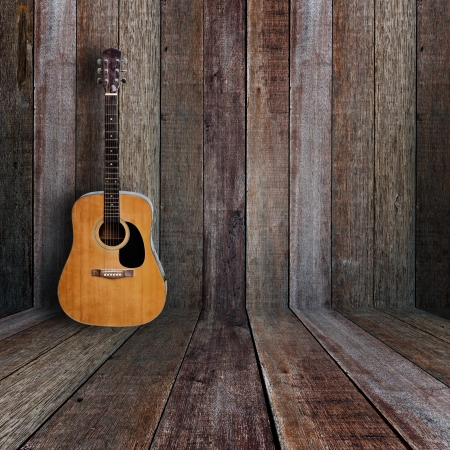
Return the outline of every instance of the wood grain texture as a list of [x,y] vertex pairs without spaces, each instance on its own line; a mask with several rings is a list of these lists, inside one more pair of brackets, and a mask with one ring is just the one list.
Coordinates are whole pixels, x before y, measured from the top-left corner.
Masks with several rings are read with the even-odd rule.
[[0,446],[5,449],[16,448],[20,445],[50,417],[79,387],[98,367],[102,365],[135,330],[134,328],[115,329],[104,327],[87,327],[39,358],[33,361],[0,382],[0,406],[2,413],[0,420]]
[[36,325],[13,336],[2,341],[0,348],[0,380],[11,374],[31,361],[38,358],[42,355],[68,338],[81,330],[83,326],[69,319],[67,316],[60,314],[58,316]]
[[440,382],[369,334],[334,310],[323,308],[314,310],[295,310],[296,314],[318,341],[379,411],[413,449],[438,449],[447,448],[450,444],[450,432],[448,425],[450,418],[450,389],[444,384]]
[[164,0],[161,4],[161,251],[161,259],[169,284],[167,304],[174,307],[201,307],[203,254],[203,2],[199,0]]
[[103,50],[113,47],[118,48],[118,0],[109,1],[103,0],[78,0],[77,5],[77,72],[76,89],[77,93],[76,138],[76,199],[87,192],[103,190],[104,146],[104,95],[105,91],[102,85],[97,85],[97,80],[100,76],[97,72],[98,66],[97,61],[102,55]]
[[450,387],[450,344],[420,330],[374,308],[360,310],[346,311],[344,315],[366,331],[427,372],[443,383]]
[[151,324],[141,327],[95,374],[91,379],[77,390],[54,416],[26,443],[25,448],[34,449],[66,448],[89,449],[148,449],[171,390],[198,317],[198,313],[192,310],[170,309],[165,311]]
[[332,102],[332,1],[303,0],[291,3],[290,36],[290,221],[290,269],[289,281],[290,301],[300,307],[331,306],[331,124]]
[[34,49],[35,65],[35,109],[34,120],[35,128],[34,151],[34,224],[35,235],[34,248],[34,306],[49,306],[57,304],[57,283],[70,249],[71,239],[70,213],[75,197],[75,133],[76,59],[76,3],[69,0],[45,0],[36,3],[35,14],[35,45]]
[[415,53],[416,41],[416,0],[402,0],[394,2],[376,0],[375,5],[376,16],[375,35],[375,184],[374,275],[374,304],[379,307],[392,306],[413,306],[415,297],[415,199],[416,81]]
[[431,3],[422,1],[417,2],[417,146],[417,223],[416,246],[416,307],[433,310],[439,314],[439,309],[450,310],[450,260],[448,256],[450,252],[450,236],[447,232],[450,226],[450,166],[448,162],[450,158],[450,37],[450,6],[446,0],[439,0]]
[[154,224],[152,228],[152,235],[156,250],[159,251],[160,217],[160,2],[156,0],[138,0],[131,2],[124,0],[119,0],[119,45],[122,52],[122,57],[128,59],[126,78],[128,82],[121,87],[119,120],[120,140],[121,189],[125,190],[142,193],[152,201],[154,208]]
[[219,315],[213,320],[206,320],[203,313],[195,331],[192,340],[153,442],[152,449],[203,449],[207,448],[222,449],[270,449],[274,448],[266,409],[249,329],[246,317],[239,317],[230,313],[225,317]]
[[347,449],[351,448],[384,449],[405,448],[399,440],[374,409],[291,311],[281,308],[262,308],[250,307],[249,316],[261,366],[280,443],[281,449]]
[[333,306],[338,307],[351,306],[355,307],[373,305],[373,281],[374,185],[373,181],[374,165],[374,6],[373,0],[361,2],[356,0],[345,1],[335,0],[333,4],[333,65],[332,160],[332,278]]
[[33,264],[32,260],[33,236],[33,208],[32,199],[33,185],[33,23],[33,0],[25,1],[11,1],[3,5],[0,17],[0,39],[2,46],[2,70],[0,74],[0,93],[2,100],[0,106],[0,140],[2,148],[2,160],[0,166],[0,235],[0,318],[33,307]]
[[289,207],[289,108],[289,4],[288,0],[264,1],[253,0],[248,3],[247,66],[248,77],[247,86],[247,186],[246,206],[247,210],[247,235],[246,298],[248,304],[260,302],[267,304],[288,303]]

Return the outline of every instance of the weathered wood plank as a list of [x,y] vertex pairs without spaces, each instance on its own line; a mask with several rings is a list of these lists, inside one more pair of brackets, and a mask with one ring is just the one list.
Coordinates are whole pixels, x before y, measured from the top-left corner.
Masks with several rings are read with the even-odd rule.
[[0,380],[4,378],[59,344],[74,334],[80,331],[84,326],[70,319],[66,315],[61,315],[43,322],[2,341],[0,348]]
[[120,149],[121,185],[122,189],[141,193],[149,197],[153,204],[154,216],[152,235],[155,248],[159,250],[160,210],[160,2],[156,0],[136,0],[132,2],[125,0],[119,0],[119,43],[122,55],[128,59],[126,78],[128,82],[121,87],[119,124],[120,134]]
[[49,306],[57,304],[57,284],[71,246],[71,209],[75,199],[75,121],[76,71],[76,2],[69,0],[44,0],[35,3],[35,72],[34,77],[35,93],[34,186],[34,228],[35,232],[34,259],[34,306]]
[[288,304],[289,207],[289,179],[287,175],[289,170],[289,0],[250,0],[248,4],[247,65],[248,78],[247,97],[247,237],[246,299],[248,303],[262,302],[269,304],[280,303]]
[[36,308],[32,308],[4,318],[0,320],[0,340],[5,339],[26,329],[36,325],[60,313],[62,309]]
[[308,448],[333,449],[362,448],[367,449],[384,449],[405,448],[399,439],[341,370],[291,311],[280,308],[274,309],[250,307],[249,314],[251,325],[280,443],[282,449],[304,449]]
[[332,86],[332,2],[324,0],[304,0],[291,3],[290,70],[290,211],[290,301],[301,307],[313,307],[331,305],[331,134]]
[[215,320],[206,320],[203,316],[198,324],[168,403],[154,439],[152,449],[230,448],[235,449],[274,449],[260,380],[250,333],[245,315],[229,314],[221,318],[218,313]]
[[375,35],[375,196],[374,263],[374,302],[377,307],[414,305],[415,283],[415,201],[416,77],[415,57],[416,39],[416,0],[402,0],[394,2],[382,0],[376,0],[375,5],[376,16]]
[[302,322],[365,395],[413,449],[441,449],[450,446],[450,389],[445,385],[347,319],[335,310],[324,308],[313,310],[296,310],[295,312]]
[[446,342],[450,343],[450,321],[429,313],[416,308],[405,309],[393,308],[386,308],[388,309],[383,309],[383,311],[425,332],[437,337]]
[[346,311],[344,315],[365,330],[433,376],[445,384],[450,387],[450,347],[449,343],[443,341],[374,308],[360,310]]
[[32,289],[33,285],[32,249],[33,245],[33,188],[32,184],[33,174],[33,20],[33,0],[24,1],[9,1],[3,5],[0,20],[2,51],[2,69],[0,73],[0,93],[2,100],[0,106],[0,140],[2,148],[2,160],[0,166],[0,241],[0,318],[33,307]]
[[164,0],[161,5],[161,168],[161,259],[168,281],[168,293],[167,304],[176,307],[201,307],[202,289],[203,243],[203,0],[180,0],[176,2]]
[[96,448],[121,449],[148,449],[180,366],[199,314],[195,311],[166,309],[156,320],[138,330],[97,372],[92,378],[73,394],[56,414],[28,441],[25,447],[35,449],[65,448],[90,449]]
[[118,0],[78,0],[77,5],[77,85],[76,148],[76,198],[90,191],[103,190],[104,144],[104,87],[97,84],[98,70],[97,60],[101,57],[103,50],[112,47],[118,48]]
[[433,310],[438,314],[441,307],[450,310],[450,259],[450,235],[447,231],[450,227],[450,167],[448,163],[450,157],[450,5],[446,0],[438,0],[431,2],[418,1],[417,6],[417,181],[416,286],[416,307]]
[[333,90],[332,139],[332,278],[333,306],[340,308],[347,306],[355,307],[372,305],[373,297],[373,254],[374,206],[373,201],[374,187],[373,183],[374,161],[374,0],[361,1],[355,0],[346,1],[337,0],[333,1]]
[[0,382],[0,408],[2,412],[0,419],[0,447],[5,449],[16,448],[21,444],[35,431],[63,404],[98,367],[102,365],[117,348],[134,332],[136,328],[126,328],[86,327],[80,332],[25,366]]

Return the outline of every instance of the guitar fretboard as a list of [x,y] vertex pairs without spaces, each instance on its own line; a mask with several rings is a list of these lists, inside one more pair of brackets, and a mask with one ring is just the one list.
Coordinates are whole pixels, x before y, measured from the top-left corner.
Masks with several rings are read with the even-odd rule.
[[120,216],[119,193],[120,188],[119,179],[119,143],[118,120],[118,95],[107,95],[105,97],[105,158],[104,181],[104,217],[105,223],[116,223],[120,221]]

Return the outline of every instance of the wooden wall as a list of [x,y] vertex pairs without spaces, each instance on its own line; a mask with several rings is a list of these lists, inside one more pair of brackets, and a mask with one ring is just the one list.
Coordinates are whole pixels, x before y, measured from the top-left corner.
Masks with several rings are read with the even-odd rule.
[[[96,60],[104,47],[119,46],[128,60],[127,84],[121,88],[120,104],[122,189],[139,191],[152,198],[157,218],[153,235],[169,280],[169,307],[204,307],[206,311],[243,311],[244,305],[315,307],[414,306],[417,277],[417,304],[448,308],[448,249],[445,231],[447,129],[450,118],[447,75],[450,56],[446,27],[450,15],[445,1],[427,5],[411,0],[292,1],[281,0],[217,2],[203,1],[94,1],[46,0],[35,4],[34,18],[31,5],[18,1],[0,20],[17,31],[23,29],[20,17],[27,17],[28,54],[26,76],[11,84],[1,111],[22,111],[23,129],[16,126],[7,143],[7,154],[21,146],[20,174],[7,165],[2,167],[2,188],[20,184],[27,206],[12,215],[16,187],[2,197],[2,237],[11,231],[10,221],[23,223],[25,230],[12,240],[12,250],[2,246],[2,285],[7,281],[12,287],[2,291],[2,304],[13,303],[16,310],[31,306],[30,260],[34,251],[34,305],[56,305],[56,285],[71,243],[70,209],[75,199],[86,192],[101,189],[102,89],[96,85]],[[8,52],[14,72],[20,60],[20,40],[12,39]],[[11,251],[22,255],[18,265],[24,273],[11,279]],[[34,68],[34,136],[32,130],[32,73]],[[34,222],[31,213],[31,177],[34,176]],[[2,141],[10,128],[2,122]],[[34,144],[34,175],[30,158]],[[21,307],[19,298],[28,298],[28,304]],[[34,66],[30,61],[34,44]]]

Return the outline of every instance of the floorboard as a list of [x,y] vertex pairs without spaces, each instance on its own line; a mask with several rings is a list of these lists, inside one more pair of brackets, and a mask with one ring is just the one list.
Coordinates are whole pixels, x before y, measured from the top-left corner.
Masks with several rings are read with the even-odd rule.
[[396,449],[405,448],[400,440],[337,365],[290,310],[281,308],[266,309],[254,308],[249,310],[251,325],[276,426],[281,449],[348,449],[352,448],[377,449]]
[[15,449],[43,424],[47,418],[57,410],[73,393],[86,380],[111,356],[135,330],[135,328],[113,328],[87,327],[7,377],[0,382],[0,448],[5,449]]
[[323,308],[315,310],[299,310],[295,311],[302,322],[346,373],[413,449],[441,449],[450,447],[450,389],[445,385],[387,346],[333,309]]
[[187,348],[198,317],[198,311],[166,309],[157,319],[141,328],[98,370],[92,378],[73,394],[63,406],[27,443],[25,447],[32,449],[131,449],[148,449]]

